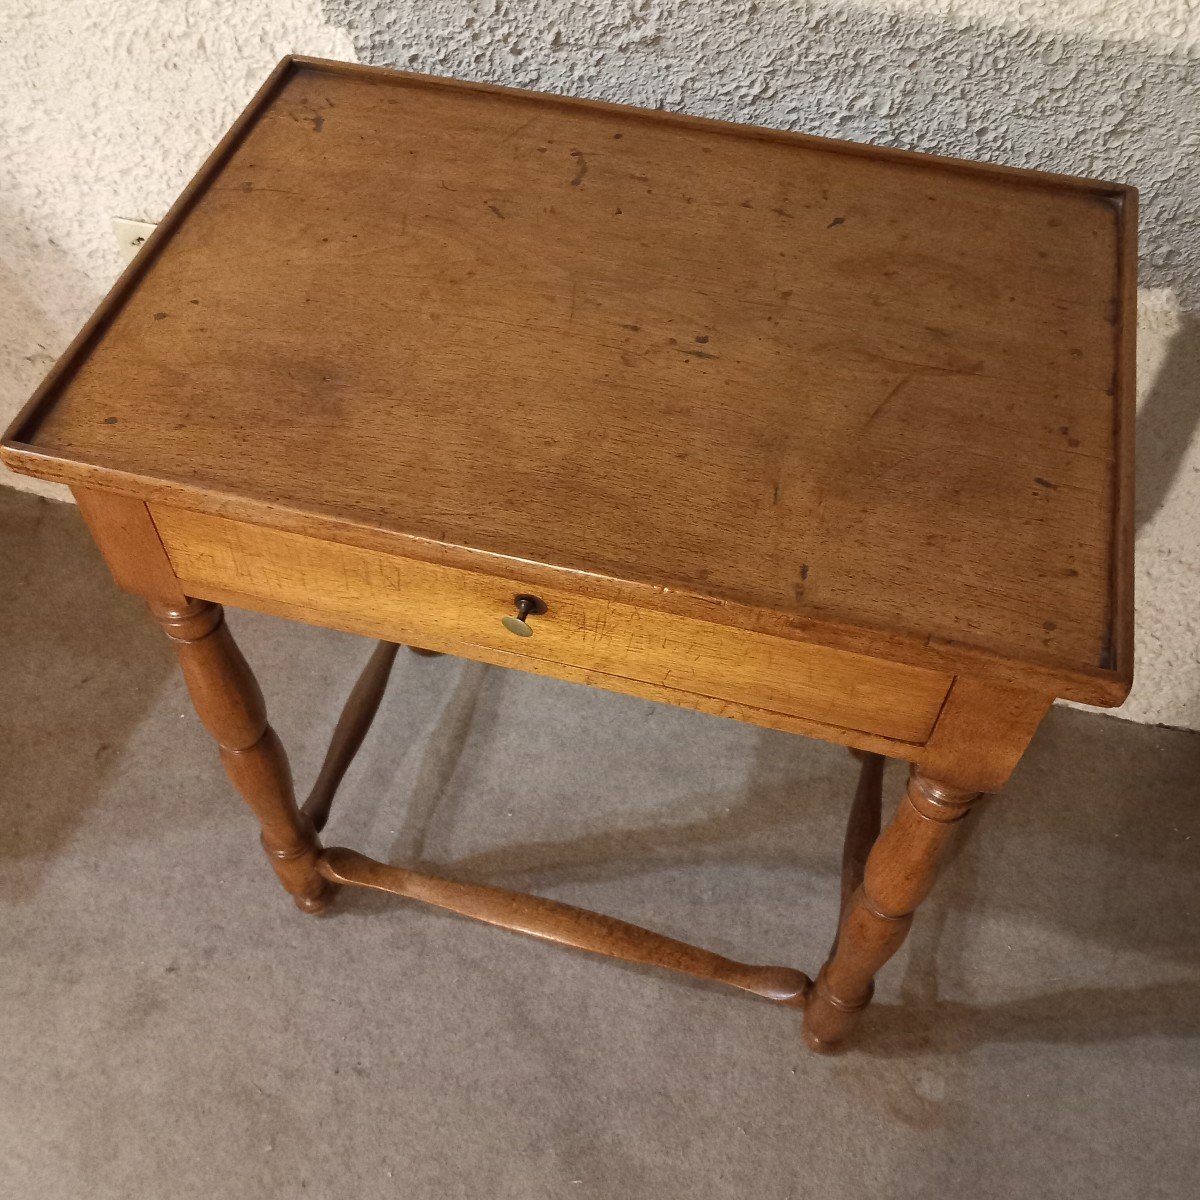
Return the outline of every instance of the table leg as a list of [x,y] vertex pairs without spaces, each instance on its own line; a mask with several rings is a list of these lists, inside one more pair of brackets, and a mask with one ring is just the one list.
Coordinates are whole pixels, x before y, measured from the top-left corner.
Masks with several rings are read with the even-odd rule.
[[267,721],[263,698],[256,680],[226,626],[221,606],[191,599],[183,607],[150,601],[151,611],[174,645],[193,704],[201,721],[219,745],[222,762],[236,788],[261,822],[263,848],[283,885],[304,912],[318,912],[327,906],[334,887],[315,870],[321,848],[311,821],[296,808],[290,767],[282,743]]
[[915,911],[934,885],[938,864],[957,821],[964,817],[978,794],[937,783],[913,769],[896,817],[875,843],[868,856],[862,881],[844,906],[835,947],[816,980],[805,1015],[803,1030],[806,1043],[816,1051],[832,1050],[844,1040],[873,995],[873,976],[904,942]]

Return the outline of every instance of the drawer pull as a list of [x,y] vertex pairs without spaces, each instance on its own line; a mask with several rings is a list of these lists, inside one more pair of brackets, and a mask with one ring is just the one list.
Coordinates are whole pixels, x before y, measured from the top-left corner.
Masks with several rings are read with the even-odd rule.
[[505,629],[518,636],[525,637],[531,637],[534,631],[527,621],[528,616],[540,614],[546,612],[546,605],[534,595],[521,594],[514,597],[516,608],[516,615],[507,615],[502,618],[502,623]]

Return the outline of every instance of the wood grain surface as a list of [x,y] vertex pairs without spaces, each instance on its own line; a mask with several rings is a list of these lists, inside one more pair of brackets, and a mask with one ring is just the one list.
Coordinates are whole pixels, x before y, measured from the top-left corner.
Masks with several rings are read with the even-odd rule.
[[860,631],[864,650],[882,637],[992,658],[1078,699],[1119,702],[1131,679],[1129,557],[1134,205],[1131,189],[448,81],[299,61],[284,66],[7,440],[4,459],[17,469],[362,543],[459,565],[529,562],[620,591],[636,585],[665,608],[693,597],[727,620]]
[[381,622],[391,632],[387,640],[435,645],[447,639],[456,643],[489,648],[792,715],[823,723],[918,744],[929,737],[952,679],[946,674],[560,591],[539,591],[547,611],[529,619],[532,637],[515,637],[501,622],[513,609],[515,596],[527,590],[522,582],[383,554],[154,504],[151,513],[180,583],[189,594],[232,591],[248,598],[281,601],[314,622],[357,631]]

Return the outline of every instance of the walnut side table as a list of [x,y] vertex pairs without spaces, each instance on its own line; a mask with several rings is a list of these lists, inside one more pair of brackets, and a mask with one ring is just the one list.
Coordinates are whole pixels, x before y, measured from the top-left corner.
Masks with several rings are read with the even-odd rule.
[[[7,433],[2,458],[15,470],[69,484],[119,586],[144,597],[177,651],[195,706],[235,785],[259,818],[268,860],[303,911],[320,911],[340,884],[382,889],[545,939],[722,982],[804,1011],[804,1037],[815,1050],[837,1046],[870,1000],[873,976],[903,940],[953,828],[979,793],[1001,788],[1055,697],[1115,706],[1132,677],[1132,476],[1137,194],[1126,187],[564,98],[290,57],[273,73]],[[837,941],[815,981],[791,968],[751,966],[558,902],[421,875],[319,842],[335,789],[369,725],[399,645],[565,678],[850,746],[864,761],[847,831]],[[298,807],[285,753],[222,617],[223,602],[381,639],[347,704],[312,795]],[[911,763],[908,790],[892,823],[879,834],[883,755]]]

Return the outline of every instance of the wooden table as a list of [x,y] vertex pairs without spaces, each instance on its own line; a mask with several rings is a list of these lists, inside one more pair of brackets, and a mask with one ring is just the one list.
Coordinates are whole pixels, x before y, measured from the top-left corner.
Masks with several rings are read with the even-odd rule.
[[[302,910],[319,912],[343,883],[391,891],[546,939],[723,982],[804,1011],[805,1040],[816,1050],[838,1045],[870,999],[874,974],[902,942],[949,836],[978,793],[1002,786],[1055,697],[1114,706],[1130,688],[1136,197],[1132,188],[562,98],[289,57],[274,72],[8,432],[2,456],[13,469],[69,484],[118,584],[145,598],[176,649],[193,699],[236,787],[260,818],[267,857]],[[838,938],[815,982],[791,968],[748,966],[596,914],[537,898],[419,875],[319,841],[335,788],[370,723],[399,644],[594,685],[851,746],[864,761],[847,833]],[[312,796],[297,807],[285,752],[267,722],[261,695],[222,618],[223,602],[382,639],[348,702]],[[905,800],[879,836],[883,755],[912,764]]]

